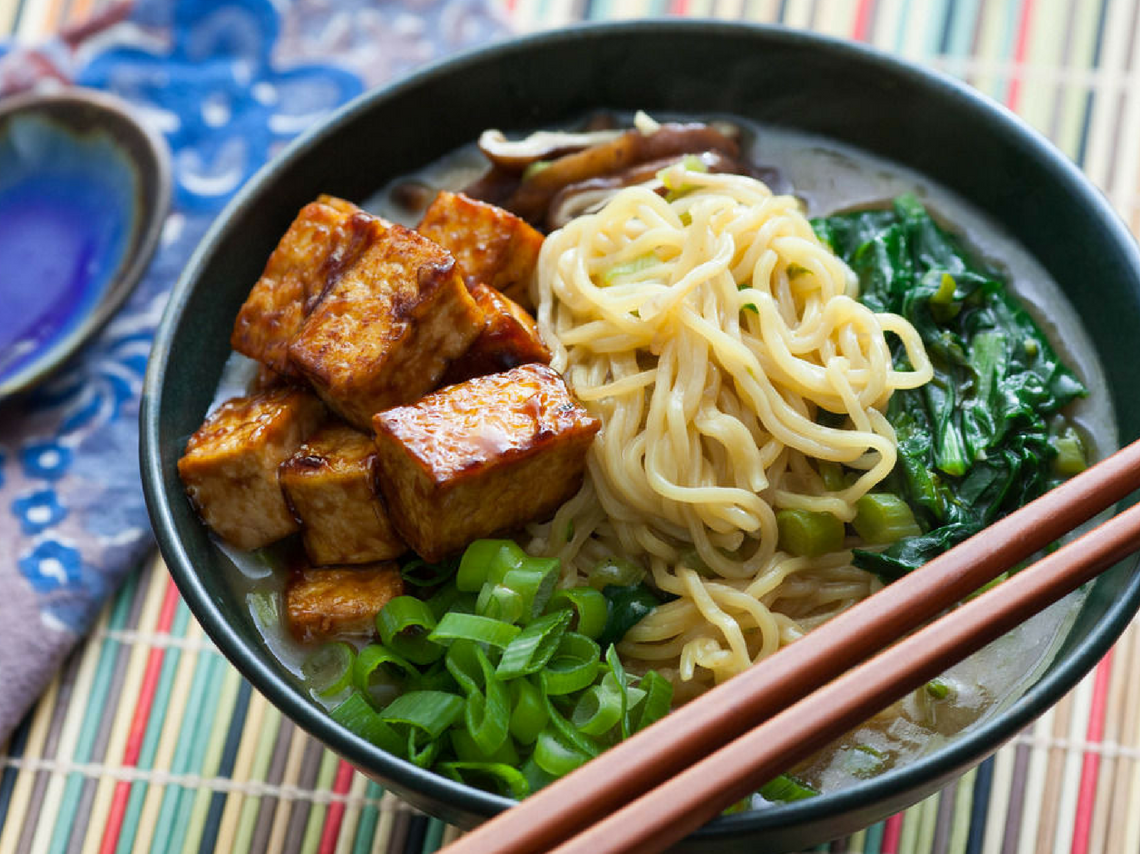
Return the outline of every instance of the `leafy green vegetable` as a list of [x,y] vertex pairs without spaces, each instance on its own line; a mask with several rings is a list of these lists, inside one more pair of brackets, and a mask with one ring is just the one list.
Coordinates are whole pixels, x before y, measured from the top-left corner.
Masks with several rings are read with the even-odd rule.
[[[969,257],[958,240],[939,226],[912,195],[896,199],[892,209],[845,213],[813,222],[816,232],[860,277],[862,301],[874,310],[901,314],[915,326],[934,365],[934,380],[919,389],[894,392],[886,414],[898,436],[899,460],[887,486],[910,505],[924,534],[904,537],[882,551],[855,550],[855,564],[876,573],[885,581],[895,580],[1044,492],[1053,483],[1057,448],[1046,424],[1052,415],[1087,392],[1072,371],[1064,365],[1034,321],[1007,290],[999,274]],[[895,364],[906,368],[905,351],[896,341]]]
[[603,588],[602,592],[607,601],[607,616],[605,628],[597,642],[602,649],[620,641],[629,629],[652,611],[662,602],[651,590],[640,584],[625,586],[611,584]]

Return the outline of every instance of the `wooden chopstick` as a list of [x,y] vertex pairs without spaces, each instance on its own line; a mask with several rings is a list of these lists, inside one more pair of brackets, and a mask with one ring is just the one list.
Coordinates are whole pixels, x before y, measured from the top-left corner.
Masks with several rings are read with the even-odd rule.
[[984,594],[955,609],[763,723],[556,848],[551,854],[651,854],[665,849],[780,773],[854,728],[893,701],[912,691],[1097,575],[1140,547],[1140,504],[1133,507]]
[[[775,762],[765,740],[777,738],[782,750],[804,744],[805,756],[938,672],[1039,609],[1038,596],[1062,595],[1140,544],[1140,510],[1131,510],[1002,584],[998,596],[987,594],[947,615],[950,628],[928,627],[921,650],[901,643],[876,658],[874,668],[858,667],[859,677],[841,676],[959,602],[1005,571],[1140,487],[1140,445],[1137,441],[835,618],[785,649],[691,702],[446,848],[449,854],[540,854],[567,842],[566,851],[610,852],[659,850],[708,819],[797,760],[782,752]],[[815,710],[834,703],[837,731],[823,724]],[[799,701],[836,679],[806,711]],[[977,620],[988,608],[995,616],[984,628]],[[984,640],[957,656],[975,633]],[[871,701],[860,687],[875,688]],[[1073,580],[1059,583],[1055,573]],[[641,797],[666,781],[652,796]]]

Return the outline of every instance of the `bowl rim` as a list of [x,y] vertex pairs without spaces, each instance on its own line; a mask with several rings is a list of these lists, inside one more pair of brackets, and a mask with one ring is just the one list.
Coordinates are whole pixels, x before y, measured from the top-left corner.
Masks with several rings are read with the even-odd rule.
[[137,180],[135,204],[132,210],[126,252],[97,302],[79,321],[72,330],[6,378],[0,378],[0,401],[28,389],[46,379],[105,325],[141,281],[159,244],[172,196],[172,169],[169,148],[163,136],[139,118],[127,102],[110,93],[73,86],[56,90],[23,92],[0,101],[0,121],[8,121],[22,113],[29,115],[45,115],[54,123],[67,125],[66,133],[76,134],[75,124],[52,108],[67,107],[94,112],[109,120],[103,127],[78,132],[85,136],[97,132],[108,136],[117,148],[123,149],[123,139],[128,138],[139,159],[127,158]]
[[[222,652],[254,686],[299,725],[341,755],[404,788],[467,813],[489,817],[516,802],[450,780],[390,755],[340,726],[289,683],[225,621],[178,536],[163,485],[157,402],[173,337],[192,287],[231,221],[255,203],[263,187],[321,141],[337,133],[363,113],[438,76],[458,73],[467,66],[593,34],[617,38],[667,32],[777,40],[786,46],[826,50],[965,101],[1031,149],[1088,209],[1093,210],[1135,269],[1140,270],[1140,251],[1133,236],[1104,196],[1079,169],[1047,139],[1005,107],[946,73],[898,58],[869,45],[777,25],[709,19],[650,18],[633,21],[590,22],[506,39],[458,52],[361,95],[297,138],[246,182],[206,232],[175,285],[157,332],[143,387],[140,454],[145,497],[162,554],[188,605]],[[707,841],[748,833],[788,829],[848,813],[957,772],[989,755],[1070,690],[1107,652],[1140,607],[1140,573],[1134,575],[1123,595],[1115,598],[1086,638],[1068,651],[1066,658],[993,718],[975,723],[948,743],[902,766],[815,798],[719,817],[688,838]]]

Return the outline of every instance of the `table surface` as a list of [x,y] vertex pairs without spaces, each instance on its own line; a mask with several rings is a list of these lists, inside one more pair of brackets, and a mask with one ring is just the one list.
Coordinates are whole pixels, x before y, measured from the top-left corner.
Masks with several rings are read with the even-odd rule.
[[[187,609],[161,563],[155,562],[132,574],[8,745],[0,750],[0,852],[131,851],[433,852],[456,835],[456,830],[414,811],[289,723],[221,657]],[[1140,226],[1140,0],[610,0],[504,0],[504,14],[519,33],[582,20],[672,14],[781,23],[863,41],[961,77],[1015,111],[1054,141],[1104,192],[1136,234]],[[1133,623],[1116,647],[1076,689],[996,755],[937,795],[895,817],[819,850],[895,854],[961,852],[992,854],[1140,852],[1140,678],[1140,632]],[[116,4],[107,0],[0,0],[0,32],[35,41]]]

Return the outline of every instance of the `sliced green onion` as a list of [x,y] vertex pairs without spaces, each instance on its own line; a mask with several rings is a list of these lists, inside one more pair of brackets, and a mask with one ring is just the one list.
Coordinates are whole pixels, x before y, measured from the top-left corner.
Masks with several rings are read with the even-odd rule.
[[593,639],[598,638],[604,631],[607,619],[607,601],[602,593],[591,587],[575,587],[575,588],[556,590],[547,606],[548,612],[564,609],[572,609],[577,619],[574,630]]
[[[379,644],[369,644],[358,652],[352,668],[351,676],[353,685],[375,703],[383,700],[385,695],[397,690],[402,679],[416,679],[420,674],[417,668],[392,651]],[[399,672],[401,676],[395,676],[395,671]]]
[[929,681],[925,687],[928,694],[935,700],[946,700],[953,692],[952,686],[946,681],[940,678],[936,678]]
[[832,552],[838,551],[842,548],[844,537],[844,525],[838,518],[830,513],[791,509],[781,509],[776,512],[779,548],[793,555],[807,557],[816,557]]
[[453,583],[444,585],[426,601],[437,623],[446,613],[452,612],[467,613],[475,613],[476,598],[472,593],[460,591]]
[[331,642],[323,645],[305,660],[302,665],[302,673],[306,681],[317,694],[323,697],[331,697],[348,688],[352,681],[355,652],[352,646],[344,642]]
[[549,661],[543,674],[545,691],[549,695],[560,695],[569,694],[582,689],[591,684],[596,676],[599,667],[600,647],[591,639],[575,632],[565,632],[555,653]]
[[853,747],[844,749],[843,765],[846,771],[856,777],[867,779],[881,774],[886,766],[886,758],[883,753],[868,745],[858,744]]
[[537,672],[547,664],[557,651],[572,616],[571,612],[564,610],[557,610],[532,622],[519,633],[504,650],[496,671],[497,676],[501,679],[506,680]]
[[556,780],[555,776],[550,774],[540,767],[531,756],[523,764],[520,770],[526,779],[532,793],[538,791]]
[[482,762],[500,762],[516,767],[520,758],[513,741],[509,738],[504,741],[500,748],[490,755],[483,753],[475,740],[465,728],[452,728],[448,733],[454,750],[460,761]]
[[1059,475],[1066,477],[1080,473],[1087,468],[1087,461],[1083,443],[1080,436],[1074,428],[1070,427],[1053,439],[1052,443],[1057,452],[1053,462],[1053,469]]
[[606,270],[601,277],[601,286],[605,287],[613,284],[617,278],[634,275],[661,263],[661,258],[653,251],[626,262],[618,264]]
[[536,175],[548,168],[552,165],[552,161],[544,160],[536,160],[526,166],[522,174],[522,181],[525,182],[530,180]]
[[414,691],[403,694],[387,706],[379,715],[386,724],[399,724],[417,728],[424,731],[431,739],[438,739],[447,728],[457,721],[464,711],[464,701],[456,695],[438,691]]
[[430,768],[440,752],[442,741],[438,739],[434,739],[418,728],[409,728],[407,735],[407,757],[411,762],[419,767],[426,769]]
[[490,782],[498,794],[520,800],[531,794],[531,787],[525,775],[520,771],[508,764],[497,762],[471,761],[441,762],[437,767],[439,771],[457,782],[483,787],[481,783]]
[[[550,726],[559,733],[564,743],[572,746],[575,750],[592,758],[596,756],[601,752],[601,748],[595,740],[581,732],[568,721],[554,706],[549,695],[544,693],[543,699],[550,721]],[[542,678],[545,684],[545,673]]]
[[448,649],[444,661],[446,668],[464,693],[468,694],[480,691],[482,687],[482,672],[476,652],[480,649],[474,641],[460,640],[453,643]]
[[644,698],[634,706],[631,718],[631,731],[638,732],[667,715],[672,704],[673,687],[671,683],[654,670],[649,670],[642,676],[638,687],[645,692]]
[[789,280],[794,279],[802,275],[810,274],[810,271],[805,267],[794,262],[787,265],[786,270],[786,274]]
[[953,277],[948,273],[942,273],[938,288],[929,301],[931,313],[938,322],[946,323],[958,315],[961,310],[961,304],[954,301],[956,290],[956,283]]
[[476,614],[510,623],[517,623],[523,615],[525,606],[522,595],[518,592],[502,584],[495,584],[488,582],[483,585],[474,608]]
[[448,667],[467,696],[464,718],[468,731],[484,754],[490,755],[500,748],[507,737],[510,712],[509,696],[505,685],[495,676],[494,669],[481,647],[471,640],[457,640],[452,645],[445,660]]
[[404,580],[421,587],[432,587],[452,577],[456,571],[459,560],[452,558],[435,564],[429,563],[419,558],[415,558],[402,565],[400,569],[401,576]]
[[429,606],[423,601],[412,596],[398,596],[389,601],[377,615],[376,625],[384,645],[407,660],[420,665],[432,663],[443,655],[444,648],[428,640],[427,636],[436,626],[436,620]]
[[824,489],[830,492],[837,492],[845,489],[846,485],[843,468],[840,464],[830,461],[820,460],[817,464],[817,468],[824,485]]
[[600,684],[590,686],[580,694],[570,717],[571,723],[584,733],[593,736],[600,736],[609,731],[623,719],[623,696],[612,673],[605,676]]
[[537,765],[555,778],[562,777],[579,767],[591,758],[567,742],[556,729],[549,727],[541,732],[536,741],[532,757]]
[[[269,592],[257,591],[248,594],[246,598],[247,604],[260,626],[269,627],[275,627],[281,624],[279,609],[278,594]],[[263,550],[259,550],[254,553],[263,558]]]
[[506,647],[521,631],[518,627],[499,620],[473,614],[447,613],[439,622],[432,632],[427,637],[428,641],[445,645],[449,642],[461,639],[484,643],[501,648]]
[[[741,309],[749,311],[755,314],[758,314],[758,308],[755,303],[750,302],[742,304]],[[747,289],[751,289],[752,285],[749,283],[743,283],[738,285],[738,291],[742,291]]]
[[639,584],[645,577],[645,570],[638,564],[625,558],[611,557],[601,561],[588,573],[587,582],[593,588],[601,590],[610,585],[623,586],[631,586]]
[[611,644],[606,651],[606,661],[610,668],[610,674],[606,675],[613,679],[619,692],[621,729],[623,738],[628,738],[631,734],[631,726],[630,713],[633,706],[644,697],[644,692],[639,692],[640,696],[631,700],[629,693],[629,681],[615,646]]
[[460,692],[460,687],[443,660],[437,660],[434,664],[414,677],[408,679],[404,686],[405,690],[434,690],[455,693]]
[[804,782],[797,779],[791,775],[783,774],[770,781],[759,789],[759,794],[768,801],[775,802],[788,802],[801,800],[817,796],[819,792]]
[[871,544],[889,544],[905,537],[918,536],[922,534],[911,509],[899,496],[889,493],[869,493],[860,497],[855,503],[856,513],[852,525],[864,542]]
[[521,622],[528,623],[542,613],[554,590],[560,575],[560,561],[556,558],[531,558],[526,559],[521,565],[506,572],[502,580],[502,585],[518,593],[522,600],[523,608]]
[[[673,180],[672,171],[677,164],[672,164],[658,171],[657,176],[667,190],[672,191],[665,197],[670,201],[682,194],[691,190],[694,186],[682,180],[679,185]],[[698,155],[689,154],[684,156],[680,162],[686,171],[708,173],[708,167]]]
[[541,691],[528,679],[516,679],[509,683],[512,695],[512,709],[509,721],[509,733],[521,744],[533,744],[539,734],[549,722],[549,716]]
[[392,754],[402,757],[406,756],[405,743],[398,733],[381,718],[361,693],[354,692],[343,702],[330,711],[330,717],[351,731]]
[[498,583],[509,569],[521,565],[527,556],[517,544],[510,540],[481,539],[471,543],[462,555],[456,574],[456,586],[460,591],[477,593],[488,580]]

